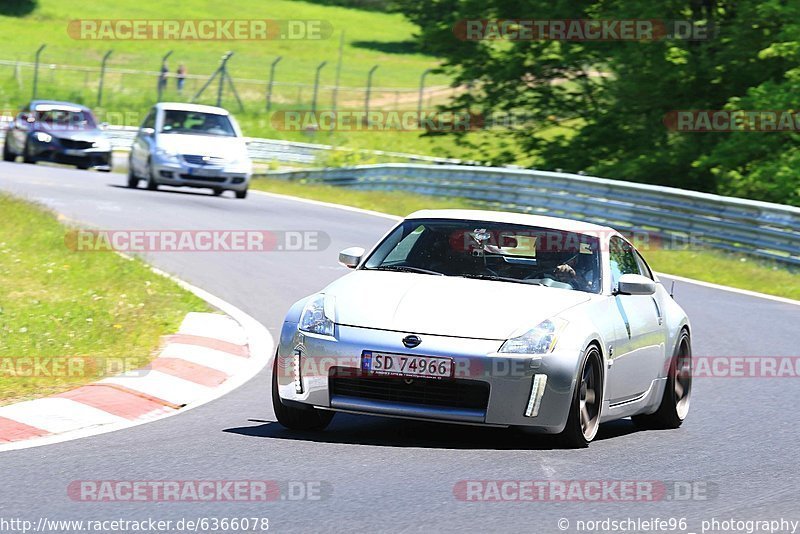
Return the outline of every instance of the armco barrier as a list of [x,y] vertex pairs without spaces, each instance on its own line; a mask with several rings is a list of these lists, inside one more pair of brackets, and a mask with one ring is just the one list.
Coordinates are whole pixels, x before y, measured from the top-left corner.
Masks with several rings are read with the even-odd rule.
[[448,165],[381,164],[327,169],[271,172],[266,175],[274,179],[320,182],[357,189],[382,190],[403,190],[429,195],[468,198],[490,207],[532,213],[555,215],[608,225],[623,231],[646,231],[660,236],[763,257],[794,265],[800,265],[800,208],[670,188],[556,172]]

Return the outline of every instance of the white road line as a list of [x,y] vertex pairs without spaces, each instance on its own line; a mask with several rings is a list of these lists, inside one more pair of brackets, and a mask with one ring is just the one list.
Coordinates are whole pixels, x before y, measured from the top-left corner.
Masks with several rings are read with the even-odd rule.
[[736,288],[697,280],[683,277],[666,273],[661,273],[657,272],[657,276],[662,276],[682,282],[689,283],[713,289],[725,291],[742,295],[774,301],[792,305],[800,306],[800,301],[782,297],[770,295],[753,291]]
[[51,397],[17,403],[0,408],[0,416],[17,421],[21,423],[53,433],[62,433],[96,426],[126,423],[126,419],[87,405],[69,399]]

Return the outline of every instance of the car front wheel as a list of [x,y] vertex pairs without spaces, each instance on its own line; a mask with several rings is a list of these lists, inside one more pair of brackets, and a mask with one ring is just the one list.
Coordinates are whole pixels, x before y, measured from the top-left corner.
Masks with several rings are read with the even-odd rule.
[[146,184],[146,188],[149,190],[154,191],[158,189],[158,185],[155,180],[151,161],[148,161],[147,168],[148,168]]
[[592,345],[587,348],[577,376],[577,380],[566,426],[559,436],[561,443],[568,448],[582,448],[587,446],[595,437],[599,427],[601,407],[603,396],[603,387],[602,358],[599,350],[596,346]]
[[241,191],[235,191],[236,198],[239,199],[244,199],[247,197],[248,191],[246,188],[245,190]]
[[3,146],[3,160],[7,162],[12,162],[16,160],[16,156],[10,152],[9,147],[8,139],[7,138]]
[[317,409],[311,406],[304,408],[297,408],[284,405],[281,400],[278,391],[278,363],[279,359],[276,355],[273,367],[272,380],[272,401],[274,410],[277,420],[282,426],[295,430],[322,430],[329,425],[335,414],[334,412]]

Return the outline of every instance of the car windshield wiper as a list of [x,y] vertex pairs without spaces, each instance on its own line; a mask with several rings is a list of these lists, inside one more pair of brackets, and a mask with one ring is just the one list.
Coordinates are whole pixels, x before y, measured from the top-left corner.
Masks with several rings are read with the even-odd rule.
[[496,275],[480,274],[475,274],[470,273],[466,274],[461,274],[457,276],[466,278],[481,279],[497,281],[503,281],[515,283],[519,283],[529,285],[545,285],[539,282],[535,282],[528,280],[512,278],[508,277],[504,277]]
[[401,265],[382,265],[377,267],[371,268],[367,268],[367,270],[383,270],[387,271],[410,272],[442,276],[444,276],[444,273],[439,272],[416,267]]

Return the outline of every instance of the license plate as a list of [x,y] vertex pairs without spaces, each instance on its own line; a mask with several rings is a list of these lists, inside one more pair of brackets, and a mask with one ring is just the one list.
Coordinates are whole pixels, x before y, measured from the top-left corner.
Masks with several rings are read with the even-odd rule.
[[189,167],[189,174],[193,176],[206,177],[210,177],[217,176],[221,172],[221,168],[195,168]]
[[85,151],[80,149],[65,149],[63,154],[70,156],[81,156],[85,155]]
[[363,351],[361,370],[374,374],[437,378],[449,378],[453,376],[454,365],[453,358],[424,356],[368,351]]

